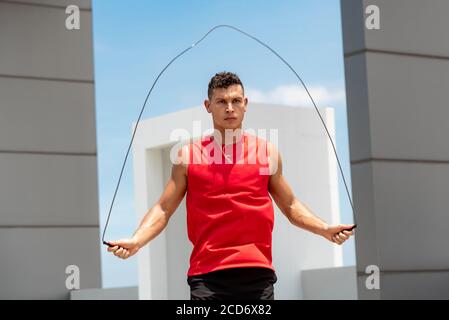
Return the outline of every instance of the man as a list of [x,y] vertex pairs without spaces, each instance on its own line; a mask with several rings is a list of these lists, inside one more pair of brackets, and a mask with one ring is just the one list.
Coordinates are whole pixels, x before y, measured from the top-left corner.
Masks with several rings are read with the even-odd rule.
[[191,299],[245,299],[268,300],[274,299],[273,284],[278,280],[272,264],[271,245],[274,214],[271,198],[292,224],[321,236],[332,242],[340,245],[353,235],[352,225],[331,226],[316,216],[296,198],[282,173],[282,160],[278,151],[273,144],[244,132],[241,125],[247,108],[248,100],[244,95],[244,86],[236,74],[222,71],[211,78],[208,89],[208,98],[203,102],[207,112],[212,114],[214,134],[181,147],[172,167],[171,176],[161,197],[145,216],[131,239],[125,239],[109,242],[114,246],[107,249],[121,259],[126,259],[132,256],[153,239],[167,226],[170,218],[186,194],[188,236],[194,246],[190,259],[190,267],[187,274],[187,281],[190,287]]

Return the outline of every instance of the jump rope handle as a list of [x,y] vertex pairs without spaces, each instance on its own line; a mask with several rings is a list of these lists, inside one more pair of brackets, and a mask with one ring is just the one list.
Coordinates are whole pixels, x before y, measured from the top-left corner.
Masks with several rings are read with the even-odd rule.
[[353,226],[352,227],[348,229],[344,229],[344,230],[349,231],[351,231],[357,227],[357,224],[353,224],[355,225]]
[[109,247],[113,247],[113,245],[105,241],[103,241],[103,244],[107,245]]

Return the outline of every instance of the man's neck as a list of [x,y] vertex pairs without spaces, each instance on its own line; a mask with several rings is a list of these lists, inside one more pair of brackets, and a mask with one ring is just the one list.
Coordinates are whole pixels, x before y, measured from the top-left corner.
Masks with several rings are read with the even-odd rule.
[[221,144],[233,144],[239,142],[243,136],[244,132],[242,128],[240,127],[241,128],[231,129],[223,129],[215,128],[215,129],[212,135],[213,136],[215,141],[220,141]]

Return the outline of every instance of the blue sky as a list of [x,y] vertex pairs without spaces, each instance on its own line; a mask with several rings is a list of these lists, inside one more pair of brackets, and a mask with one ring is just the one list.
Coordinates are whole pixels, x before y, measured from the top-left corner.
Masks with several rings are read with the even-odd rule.
[[[214,26],[220,24],[233,25],[257,37],[272,47],[292,65],[303,79],[320,107],[334,107],[336,116],[337,149],[346,179],[350,186],[350,174],[349,163],[343,56],[339,0],[310,1],[289,0],[279,1],[219,1],[193,0],[189,1],[105,0],[93,0],[93,9],[95,88],[100,209],[100,224],[104,226],[112,197],[131,136],[131,123],[136,120],[149,88],[161,70],[175,55],[195,42]],[[166,71],[156,86],[143,115],[143,119],[156,115],[200,105],[206,96],[208,81],[214,73],[224,70],[236,72],[241,78],[252,97],[271,102],[313,105],[303,97],[305,92],[297,88],[298,81],[282,62],[260,45],[229,29],[219,29],[177,61]],[[131,236],[137,226],[137,214],[134,206],[132,172],[132,159],[129,157],[114,206],[106,238],[113,239]],[[137,286],[137,261],[136,257],[124,261],[107,254],[103,247],[102,256],[103,287]],[[340,201],[342,221],[346,223],[352,222],[351,207],[339,172]],[[344,245],[344,264],[349,265],[355,264],[353,239]]]

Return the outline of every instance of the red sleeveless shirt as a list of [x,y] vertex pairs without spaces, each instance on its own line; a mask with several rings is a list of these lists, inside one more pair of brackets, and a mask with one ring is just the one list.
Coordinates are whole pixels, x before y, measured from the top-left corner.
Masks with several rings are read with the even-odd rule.
[[[190,267],[187,274],[189,276],[207,273],[216,270],[241,267],[265,267],[274,270],[272,263],[272,233],[274,222],[274,212],[271,198],[268,192],[268,181],[269,183],[267,144],[265,140],[245,132],[239,142],[229,145],[219,144],[213,140],[213,136],[204,137],[194,142],[189,145],[190,159],[187,170],[187,188],[186,203],[188,236],[194,247],[190,259]],[[223,154],[231,154],[232,157],[225,158]]]

